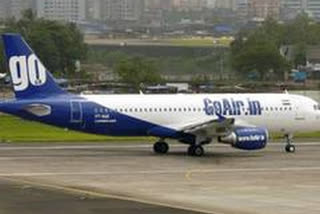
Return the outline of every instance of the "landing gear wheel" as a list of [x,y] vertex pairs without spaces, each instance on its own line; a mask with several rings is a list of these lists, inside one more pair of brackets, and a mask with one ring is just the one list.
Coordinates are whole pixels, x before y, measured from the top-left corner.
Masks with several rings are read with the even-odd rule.
[[199,145],[200,146],[192,145],[188,148],[188,155],[193,156],[200,157],[204,155],[204,151],[203,147]]
[[293,136],[291,134],[287,134],[286,136],[285,134],[286,141],[287,143],[285,149],[287,153],[295,153],[296,149],[294,145],[292,144],[292,140]]
[[285,149],[287,153],[295,153],[295,151],[296,149],[294,145],[290,144],[289,144],[287,145],[286,145]]
[[155,153],[160,154],[164,154],[168,153],[169,149],[169,145],[165,142],[159,142],[155,143],[153,148]]

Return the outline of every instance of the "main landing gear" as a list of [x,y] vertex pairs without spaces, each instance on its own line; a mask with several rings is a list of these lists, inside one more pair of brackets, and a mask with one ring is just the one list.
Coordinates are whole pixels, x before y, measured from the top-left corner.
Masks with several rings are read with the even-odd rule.
[[[193,144],[189,146],[188,151],[188,155],[192,156],[199,157],[203,156],[205,152],[203,146],[203,145],[208,144],[211,142],[211,138],[210,140],[201,141],[203,142],[198,144]],[[153,149],[156,154],[167,154],[169,150],[169,145],[163,140],[165,139],[160,139],[159,141],[154,144]]]
[[295,153],[296,148],[295,147],[292,142],[292,135],[288,134],[286,135],[285,136],[286,140],[287,144],[286,143],[285,149],[287,153]]
[[155,143],[153,148],[155,153],[160,154],[164,154],[168,153],[169,149],[169,145],[165,142],[163,141],[159,141]]

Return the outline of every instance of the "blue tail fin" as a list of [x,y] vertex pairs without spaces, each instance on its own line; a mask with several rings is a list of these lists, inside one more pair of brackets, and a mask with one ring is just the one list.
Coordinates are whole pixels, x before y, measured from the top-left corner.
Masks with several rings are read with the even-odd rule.
[[4,34],[2,36],[4,43],[5,50],[7,63],[10,71],[13,86],[16,98],[19,99],[37,98],[41,98],[58,95],[66,93],[57,85],[53,77],[47,70],[26,42],[20,35],[16,34]]

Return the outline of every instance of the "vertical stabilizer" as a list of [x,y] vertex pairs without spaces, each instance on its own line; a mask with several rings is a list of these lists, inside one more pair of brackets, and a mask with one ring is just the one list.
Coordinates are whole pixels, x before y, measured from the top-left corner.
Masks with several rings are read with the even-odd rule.
[[15,95],[17,99],[40,98],[59,95],[65,93],[58,85],[55,81],[53,77],[45,67],[26,42],[19,34],[5,34],[1,36],[3,37],[5,51],[7,64],[9,68],[13,87]]

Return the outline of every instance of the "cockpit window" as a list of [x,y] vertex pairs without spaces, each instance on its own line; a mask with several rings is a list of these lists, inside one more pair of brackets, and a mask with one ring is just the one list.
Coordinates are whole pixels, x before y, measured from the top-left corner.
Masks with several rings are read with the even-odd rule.
[[314,110],[316,111],[320,111],[320,105],[319,104],[315,104],[317,105],[314,105]]

